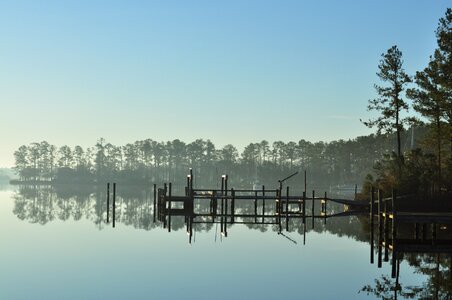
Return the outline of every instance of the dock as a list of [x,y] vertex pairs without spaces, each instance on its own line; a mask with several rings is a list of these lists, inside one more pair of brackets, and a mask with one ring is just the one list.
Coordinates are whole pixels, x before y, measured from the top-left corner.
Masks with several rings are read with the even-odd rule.
[[[377,260],[378,268],[382,268],[382,262],[390,262],[392,266],[391,273],[391,277],[398,281],[400,260],[403,258],[404,254],[413,253],[431,253],[452,255],[452,235],[450,235],[450,229],[452,226],[452,212],[448,211],[433,211],[421,210],[413,205],[402,205],[404,201],[408,201],[413,200],[408,196],[398,197],[396,190],[393,190],[390,198],[381,198],[381,191],[372,189],[369,214],[370,229],[370,245],[371,263],[374,264],[374,252],[377,251]],[[389,256],[389,251],[392,252],[390,260]],[[378,231],[375,233],[375,226]]]
[[[329,197],[326,192],[317,197],[314,190],[309,196],[306,191],[298,195],[292,194],[289,186],[283,187],[284,181],[298,173],[293,174],[279,181],[277,189],[269,189],[264,186],[259,189],[235,189],[228,186],[228,175],[221,176],[221,188],[205,189],[195,188],[193,171],[191,169],[187,177],[184,195],[173,195],[172,183],[166,183],[161,187],[157,187],[154,183],[154,222],[159,221],[170,233],[172,218],[181,216],[185,217],[185,222],[190,243],[193,232],[193,224],[206,223],[220,224],[221,235],[227,236],[228,225],[235,224],[255,224],[278,225],[278,234],[284,230],[289,231],[290,219],[301,219],[305,227],[307,218],[311,218],[314,225],[314,218],[322,218],[325,224],[328,218],[354,215],[367,213],[369,209],[369,203],[365,201],[355,201],[351,199],[337,199]],[[328,209],[328,203],[336,203],[344,206],[343,212],[336,212]],[[238,208],[238,204],[247,204],[249,209]],[[316,212],[315,207],[320,208],[320,212]],[[305,207],[309,201],[310,208]],[[201,207],[208,207],[207,211]]]

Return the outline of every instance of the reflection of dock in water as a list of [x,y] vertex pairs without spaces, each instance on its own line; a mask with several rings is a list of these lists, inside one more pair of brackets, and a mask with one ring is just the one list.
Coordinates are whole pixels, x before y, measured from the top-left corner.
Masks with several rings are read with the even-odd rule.
[[[221,176],[221,189],[198,189],[193,187],[194,178],[191,169],[185,187],[185,196],[173,195],[172,183],[166,184],[161,188],[157,188],[154,184],[154,223],[157,219],[164,227],[171,231],[172,217],[184,216],[190,243],[193,235],[193,224],[220,224],[221,235],[227,236],[228,225],[235,224],[248,224],[277,225],[281,234],[283,227],[288,232],[292,219],[301,219],[303,226],[303,232],[306,233],[306,222],[308,218],[312,219],[312,226],[314,226],[314,219],[322,218],[326,224],[327,218],[355,215],[368,211],[368,203],[346,199],[340,199],[328,198],[326,191],[321,197],[317,197],[314,190],[311,195],[307,195],[306,190],[300,195],[292,195],[289,186],[282,188],[282,183],[285,179],[279,181],[279,187],[275,189],[266,189],[264,185],[260,190],[253,189],[251,190],[228,188],[228,175]],[[341,204],[349,209],[339,213],[327,208],[329,202]],[[286,178],[293,177],[296,173]],[[310,207],[306,207],[309,201]],[[361,210],[352,210],[357,208]]]
[[374,254],[377,253],[377,262],[378,268],[382,268],[382,262],[390,262],[391,266],[391,277],[395,279],[394,294],[394,298],[397,299],[397,294],[400,290],[399,280],[400,272],[400,263],[406,255],[417,254],[435,255],[436,270],[439,271],[439,267],[440,255],[444,255],[449,258],[451,266],[447,266],[452,270],[452,236],[451,232],[452,224],[452,213],[448,211],[434,211],[425,209],[423,210],[408,202],[414,200],[410,197],[398,197],[394,190],[390,198],[382,199],[380,191],[375,192],[373,189],[371,195],[369,220],[370,222],[370,260],[373,265],[374,261]]

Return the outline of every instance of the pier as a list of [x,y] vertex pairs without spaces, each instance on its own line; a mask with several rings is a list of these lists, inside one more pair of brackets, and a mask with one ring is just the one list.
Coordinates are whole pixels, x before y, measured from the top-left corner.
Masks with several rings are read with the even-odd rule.
[[[372,190],[371,194],[370,211],[370,241],[371,263],[374,264],[374,252],[377,251],[377,264],[380,269],[382,266],[382,261],[386,262],[391,261],[392,269],[391,274],[392,278],[398,278],[399,270],[399,262],[404,254],[413,253],[431,253],[452,255],[452,236],[450,236],[450,227],[452,227],[452,212],[447,211],[433,211],[421,210],[416,207],[410,209],[410,205],[404,205],[404,201],[413,201],[412,197],[398,197],[397,193],[394,189],[391,197],[383,199],[381,196],[381,191],[376,191]],[[389,251],[393,252],[389,260]],[[375,224],[378,232],[375,235]],[[375,249],[375,241],[377,245],[377,249]],[[375,204],[377,204],[377,209],[375,210]]]
[[[228,175],[221,176],[221,188],[205,189],[196,188],[193,186],[194,180],[194,175],[191,169],[186,178],[185,195],[173,195],[172,183],[166,183],[161,187],[157,187],[154,183],[154,220],[162,223],[164,228],[171,232],[171,222],[174,217],[184,217],[188,236],[191,243],[193,232],[193,224],[206,223],[220,224],[221,235],[227,236],[227,229],[229,224],[256,224],[277,225],[281,234],[283,230],[290,231],[290,219],[301,219],[304,227],[308,218],[312,218],[312,227],[316,218],[323,219],[326,224],[328,218],[367,213],[369,209],[369,203],[365,201],[356,201],[349,199],[337,199],[329,197],[326,192],[317,197],[314,190],[308,196],[306,190],[300,195],[292,194],[290,186],[283,187],[283,183],[288,179],[295,176],[298,172],[278,181],[278,187],[274,189],[269,189],[263,186],[259,189],[235,189],[228,186]],[[344,209],[340,213],[329,210],[329,203],[335,203],[343,205]],[[308,210],[307,203],[311,204]]]

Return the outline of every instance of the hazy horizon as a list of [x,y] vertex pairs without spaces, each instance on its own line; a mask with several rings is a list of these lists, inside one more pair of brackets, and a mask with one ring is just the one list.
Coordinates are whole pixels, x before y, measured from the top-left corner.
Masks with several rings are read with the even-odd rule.
[[198,138],[209,139],[218,147],[233,143],[240,151],[249,143],[261,141],[319,141],[346,140],[371,133],[358,119],[372,116],[366,110],[367,100],[375,97],[373,83],[379,83],[376,73],[381,54],[395,43],[403,53],[404,67],[410,75],[425,67],[436,46],[435,30],[448,5],[447,1],[385,1],[374,2],[336,1],[312,2],[230,1],[223,3],[203,1],[195,2],[149,3],[142,1],[126,2],[81,2],[23,1],[2,4],[0,14],[0,30],[4,43],[0,50],[0,105],[2,112],[0,123],[3,134],[0,150],[0,167],[13,167],[14,161],[13,152],[21,145],[45,140],[54,145],[91,146],[101,137],[117,145],[148,138],[160,141],[179,139],[188,143]]

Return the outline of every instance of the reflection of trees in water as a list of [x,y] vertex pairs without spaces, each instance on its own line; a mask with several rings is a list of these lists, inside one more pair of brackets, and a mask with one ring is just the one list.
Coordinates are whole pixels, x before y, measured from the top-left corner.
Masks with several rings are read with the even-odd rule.
[[364,292],[380,299],[397,299],[397,297],[401,297],[409,299],[452,299],[452,259],[451,254],[426,254],[428,253],[418,254],[411,253],[405,255],[406,261],[414,268],[416,273],[427,276],[427,280],[422,285],[416,286],[404,286],[396,280],[384,275],[374,280],[374,285],[367,285],[362,288],[360,292]]
[[[106,222],[107,207],[106,200],[106,191],[94,186],[82,186],[58,185],[54,187],[41,185],[32,185],[28,186],[20,186],[18,191],[14,195],[14,205],[13,212],[19,219],[28,221],[31,223],[45,224],[54,220],[59,220],[63,221],[70,220],[79,221],[83,219],[90,220],[101,229],[105,226]],[[126,225],[131,225],[135,228],[150,229],[157,226],[152,221],[153,214],[151,201],[149,192],[132,190],[128,191],[126,189],[124,194],[118,193],[116,201],[117,205],[116,210],[116,220]]]
[[[54,186],[34,185],[20,186],[14,197],[15,203],[13,213],[20,219],[34,223],[45,224],[54,220],[64,221],[69,220],[79,221],[83,219],[90,220],[100,229],[106,225],[107,206],[106,201],[106,188],[88,185],[58,185]],[[161,224],[153,222],[153,194],[151,189],[146,189],[122,186],[117,190],[116,209],[116,222],[141,229],[150,230],[156,227],[161,227]],[[351,218],[330,218],[325,226],[322,219],[314,219],[314,229],[310,218],[306,218],[306,231],[322,232],[326,231],[339,236],[347,236],[362,241],[368,241],[368,235],[363,229],[361,222],[357,217]],[[236,201],[236,214],[254,214],[254,206],[253,201]],[[245,224],[247,228],[263,232],[272,231],[277,232],[279,229],[278,225],[269,226],[265,224],[258,224],[263,220],[259,217],[256,224]],[[290,218],[289,223],[289,231],[303,234],[303,222],[301,218]],[[185,230],[185,222],[184,217],[172,217],[172,230]],[[213,229],[215,224],[208,222],[194,224],[194,229],[199,232],[203,231],[207,232]],[[273,201],[266,201],[266,214],[272,214],[275,208]],[[196,204],[196,210],[208,211],[207,203],[201,202]],[[332,204],[328,206],[330,212],[340,212],[341,207]],[[244,219],[245,221],[254,222],[254,217]],[[262,210],[262,203],[258,203],[258,212]],[[310,213],[310,206],[306,208]],[[228,223],[228,227],[234,226]]]
[[[64,221],[69,220],[79,221],[83,219],[93,222],[100,230],[106,226],[106,190],[92,186],[59,186],[55,187],[45,186],[21,186],[14,196],[14,205],[13,212],[19,219],[33,223],[44,224],[56,220]],[[375,285],[367,285],[361,291],[383,299],[394,299],[395,288],[398,294],[406,298],[427,299],[452,299],[451,256],[422,254],[421,255],[411,254],[402,257],[419,273],[427,276],[427,281],[420,286],[408,286],[396,285],[396,281],[385,276],[375,280]],[[117,194],[117,203],[116,212],[117,222],[138,229],[151,230],[162,225],[153,221],[153,195],[150,190],[127,188],[121,188]],[[368,217],[346,217],[328,218],[326,224],[322,218],[314,219],[306,218],[306,233],[313,232],[319,233],[326,232],[341,237],[345,236],[358,241],[369,242],[369,228]],[[302,218],[290,218],[289,223],[289,234],[304,235],[304,227]],[[279,225],[245,224],[248,229],[263,232],[279,232]],[[236,204],[236,213],[254,214],[254,206],[253,201],[241,201]],[[208,232],[215,231],[216,223],[208,222],[196,223],[193,227],[196,232]],[[172,218],[172,231],[185,230],[184,216]],[[275,205],[269,201],[266,205],[266,212],[271,213]],[[340,207],[329,203],[332,212],[340,212]],[[203,209],[202,204],[198,204],[197,209]],[[251,216],[247,221],[255,221]],[[259,213],[262,207],[260,203],[258,209]],[[308,205],[306,211],[311,212]],[[228,224],[228,228],[235,225]],[[401,228],[401,234],[405,229]]]
[[15,204],[12,212],[17,215],[22,220],[27,220],[32,223],[46,224],[46,223],[54,220],[59,213],[55,208],[57,204],[52,189],[48,187],[39,188],[39,189],[29,186],[24,186],[20,188],[19,193],[14,194]]

